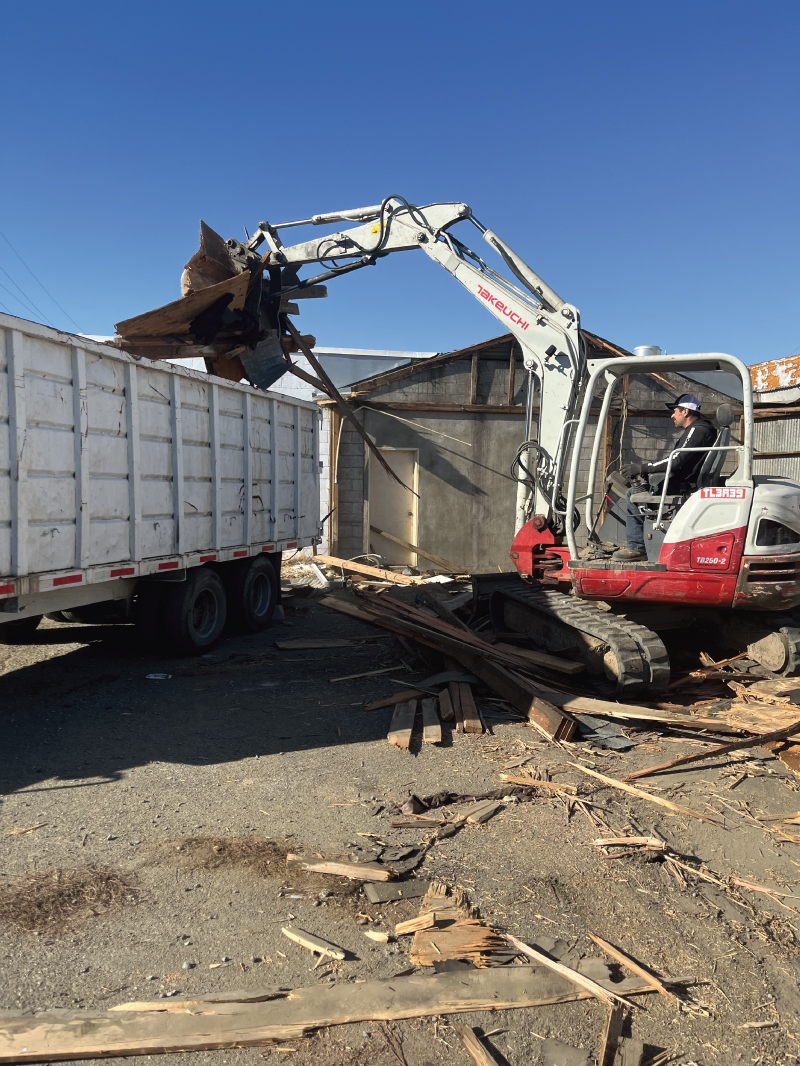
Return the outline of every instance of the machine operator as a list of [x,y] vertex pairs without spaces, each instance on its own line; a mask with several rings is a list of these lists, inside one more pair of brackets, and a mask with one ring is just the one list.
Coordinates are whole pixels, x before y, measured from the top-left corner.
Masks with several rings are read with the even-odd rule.
[[[670,453],[663,459],[650,463],[632,463],[622,467],[621,472],[627,481],[642,475],[665,474],[670,454],[682,448],[699,448],[713,445],[716,439],[716,431],[710,420],[701,414],[701,404],[698,398],[691,394],[683,394],[673,403],[665,404],[672,410],[671,419],[675,426],[683,431]],[[637,505],[631,501],[631,494],[642,491],[640,487],[630,487],[626,495],[626,547],[617,550],[611,558],[625,562],[642,561],[647,559],[643,530],[644,520]],[[670,480],[666,491],[666,495],[686,495],[696,489],[698,475],[708,453],[704,452],[686,451],[675,456],[670,467]]]

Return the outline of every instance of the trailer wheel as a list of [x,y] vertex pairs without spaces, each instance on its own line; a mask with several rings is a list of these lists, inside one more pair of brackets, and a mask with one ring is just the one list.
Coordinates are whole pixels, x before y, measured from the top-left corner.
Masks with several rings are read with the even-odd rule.
[[213,645],[219,638],[225,624],[227,609],[225,588],[216,572],[204,567],[199,567],[190,571],[185,582],[173,585],[167,591],[164,603],[164,621],[167,640],[175,651],[181,654],[197,653]]
[[25,644],[32,640],[34,634],[43,616],[34,616],[0,624],[0,643],[11,644]]
[[272,561],[262,555],[233,564],[230,568],[227,586],[229,609],[231,620],[236,627],[251,632],[261,631],[270,625],[278,600],[278,579]]

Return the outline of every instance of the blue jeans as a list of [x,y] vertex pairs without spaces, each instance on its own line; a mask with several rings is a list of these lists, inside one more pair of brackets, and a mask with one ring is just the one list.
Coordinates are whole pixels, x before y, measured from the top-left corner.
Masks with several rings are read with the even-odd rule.
[[642,491],[641,486],[629,488],[626,494],[626,544],[629,549],[645,553],[646,549],[643,530],[644,519],[637,504],[631,502],[631,495]]

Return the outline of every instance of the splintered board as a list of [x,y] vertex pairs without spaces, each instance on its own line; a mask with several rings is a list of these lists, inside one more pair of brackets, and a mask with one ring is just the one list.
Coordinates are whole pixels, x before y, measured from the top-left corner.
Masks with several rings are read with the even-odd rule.
[[412,700],[396,706],[393,713],[387,738],[389,743],[405,751],[409,750],[416,716],[417,700]]
[[[127,1011],[56,1010],[50,1011],[2,1012],[0,1019],[0,1063],[54,1061],[253,1046],[262,1046],[272,1041],[295,1039],[314,1030],[334,1025],[552,1005],[590,998],[590,993],[576,991],[568,980],[542,969],[519,965],[471,971],[369,981],[360,984],[338,983],[331,987],[300,988],[289,992],[284,998],[256,1003],[229,1002],[203,1005],[202,1012],[172,1013],[163,1000],[147,1005],[150,1009]],[[652,992],[652,988],[637,981],[623,981],[613,987],[629,995]]]

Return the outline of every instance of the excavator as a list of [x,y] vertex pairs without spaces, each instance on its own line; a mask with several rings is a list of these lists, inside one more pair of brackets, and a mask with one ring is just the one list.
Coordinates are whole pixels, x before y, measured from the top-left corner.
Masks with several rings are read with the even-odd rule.
[[[477,299],[514,336],[522,352],[528,381],[525,435],[516,454],[516,533],[509,553],[517,572],[491,590],[491,617],[497,629],[527,633],[549,651],[574,653],[622,699],[663,692],[670,679],[669,655],[659,633],[688,623],[713,628],[724,644],[749,656],[764,676],[787,677],[800,671],[800,630],[791,611],[800,604],[800,486],[779,477],[753,475],[753,396],[749,370],[741,360],[725,353],[599,357],[581,329],[579,308],[563,299],[494,232],[480,224],[466,203],[411,204],[400,196],[388,196],[380,204],[277,224],[262,221],[247,242],[223,241],[211,230],[183,276],[186,294],[250,270],[252,280],[238,309],[221,297],[183,330],[189,343],[209,344],[221,338],[234,346],[246,375],[257,386],[268,387],[286,365],[286,304],[338,276],[371,266],[393,252],[417,250],[434,260]],[[644,519],[647,560],[620,562],[599,538],[598,529],[609,490],[609,471],[601,468],[602,431],[616,390],[627,374],[710,371],[724,371],[740,379],[743,396],[742,440],[731,441],[732,408],[724,403],[716,410],[716,441],[705,448],[695,490],[682,495],[667,493],[675,450],[669,455],[663,480],[640,484],[632,496]],[[491,266],[452,232],[457,223],[474,227],[499,258],[514,281]],[[351,226],[289,247],[281,239],[287,229],[334,225],[347,222]],[[311,264],[324,272],[300,281],[299,269]],[[617,474],[611,473],[611,487],[624,494]],[[534,434],[534,395],[541,414]],[[579,474],[588,450],[588,478]]]

